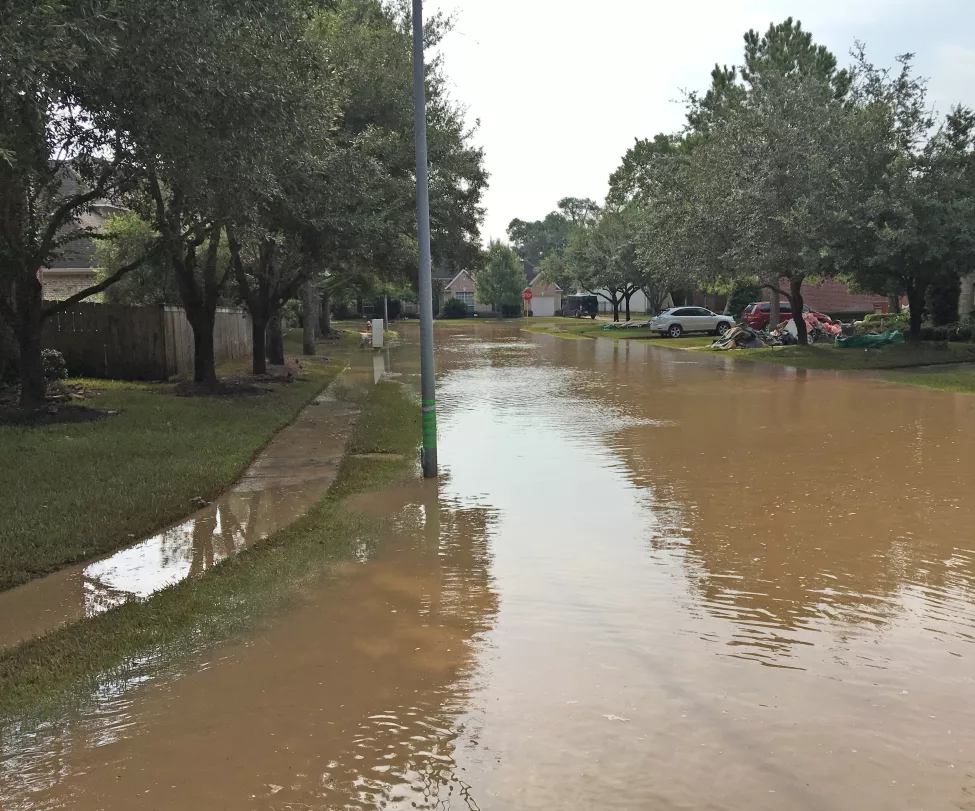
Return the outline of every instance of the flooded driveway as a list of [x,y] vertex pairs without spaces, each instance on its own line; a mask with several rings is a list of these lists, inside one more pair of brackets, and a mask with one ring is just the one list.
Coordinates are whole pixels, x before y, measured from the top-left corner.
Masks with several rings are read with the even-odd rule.
[[[438,330],[441,479],[356,499],[349,507],[395,516],[394,528],[370,561],[336,567],[333,577],[247,642],[225,647],[174,675],[101,692],[79,718],[27,730],[7,729],[1,739],[0,806],[6,809],[773,809],[973,809],[975,801],[975,399],[829,374],[758,366],[636,344],[565,340],[486,325]],[[389,360],[406,383],[415,378],[417,350],[407,342]]]

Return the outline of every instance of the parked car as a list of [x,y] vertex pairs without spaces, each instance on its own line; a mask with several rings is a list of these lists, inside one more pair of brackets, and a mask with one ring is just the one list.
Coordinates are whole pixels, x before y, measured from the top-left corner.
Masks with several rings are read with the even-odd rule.
[[566,297],[563,301],[561,314],[566,317],[576,317],[574,318],[588,317],[595,319],[599,311],[597,295],[571,295]]
[[[742,314],[741,320],[756,330],[761,330],[769,324],[770,316],[770,302],[753,302],[746,307]],[[780,321],[789,321],[792,317],[791,302],[780,302]],[[821,321],[831,324],[835,323],[832,318],[822,313],[812,310],[808,307],[804,307],[803,312],[813,315]]]
[[659,332],[662,337],[678,338],[685,333],[704,332],[721,335],[733,326],[733,319],[729,316],[717,314],[707,309],[698,307],[677,307],[665,310],[651,320],[650,329]]

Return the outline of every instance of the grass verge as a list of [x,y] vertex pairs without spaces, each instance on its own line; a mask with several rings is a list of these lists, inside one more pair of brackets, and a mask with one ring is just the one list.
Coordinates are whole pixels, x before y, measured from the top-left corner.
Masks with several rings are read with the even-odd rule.
[[737,350],[726,353],[729,357],[809,369],[852,371],[892,369],[969,362],[975,362],[975,345],[960,343],[923,343],[919,345],[903,344],[868,350],[838,349],[831,345],[822,344],[764,349]]
[[[355,555],[378,537],[381,521],[342,509],[344,496],[383,487],[414,468],[420,433],[419,410],[407,391],[396,383],[381,383],[369,391],[336,482],[326,495],[304,516],[265,541],[219,564],[202,577],[185,580],[141,602],[132,602],[104,614],[89,618],[0,654],[0,719],[43,714],[74,696],[89,694],[103,680],[124,680],[140,662],[183,658],[217,642],[231,638],[287,604],[301,584],[321,575],[329,562]],[[350,454],[397,454],[402,458],[356,459]]]
[[658,333],[645,328],[618,330],[604,330],[605,322],[585,320],[560,319],[550,328],[539,326],[523,327],[523,330],[531,333],[552,335],[564,339],[588,339],[603,338],[618,341],[635,340],[670,349],[683,349],[708,347],[714,340],[714,336],[702,335],[685,336],[677,339],[661,338]]
[[113,551],[192,512],[194,497],[211,500],[231,485],[261,448],[343,369],[344,363],[305,363],[307,381],[276,385],[268,395],[225,398],[183,398],[170,395],[171,386],[94,380],[85,382],[97,393],[86,404],[105,410],[118,410],[120,415],[100,422],[30,427],[0,426],[0,560],[0,589],[9,588],[67,565]]
[[900,384],[909,385],[936,390],[968,394],[975,394],[975,371],[967,370],[960,371],[919,373],[912,374],[906,373],[898,373],[887,375],[883,379]]

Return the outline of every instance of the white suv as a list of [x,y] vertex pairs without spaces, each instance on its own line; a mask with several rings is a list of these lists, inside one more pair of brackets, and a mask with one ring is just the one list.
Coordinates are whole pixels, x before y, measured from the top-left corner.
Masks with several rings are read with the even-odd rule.
[[733,320],[729,316],[717,314],[707,309],[698,307],[676,307],[664,311],[651,320],[650,328],[660,333],[662,337],[678,338],[685,333],[698,332],[705,332],[718,335],[722,335],[733,326]]

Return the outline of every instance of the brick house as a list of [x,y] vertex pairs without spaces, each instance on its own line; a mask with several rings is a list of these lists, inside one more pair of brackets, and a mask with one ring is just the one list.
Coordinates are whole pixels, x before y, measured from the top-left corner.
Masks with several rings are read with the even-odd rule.
[[[42,268],[41,277],[44,299],[49,300],[62,300],[97,283],[97,274],[95,240],[88,238],[81,238],[66,245],[60,256],[48,267]],[[106,200],[95,200],[69,229],[85,229],[97,232],[101,231],[112,216],[121,213],[122,209]],[[68,169],[61,183],[60,193],[63,198],[78,193],[78,180],[72,170]],[[89,301],[97,300],[96,296]]]
[[492,313],[492,306],[488,304],[483,304],[475,301],[475,287],[470,271],[464,270],[458,273],[448,282],[444,286],[443,300],[457,299],[464,302],[467,306],[469,313],[488,314]]
[[[881,312],[887,305],[887,296],[870,293],[852,293],[847,285],[839,281],[831,279],[827,279],[818,284],[803,284],[802,293],[805,304],[812,310],[828,313],[843,312]],[[787,282],[782,289],[788,289]]]

